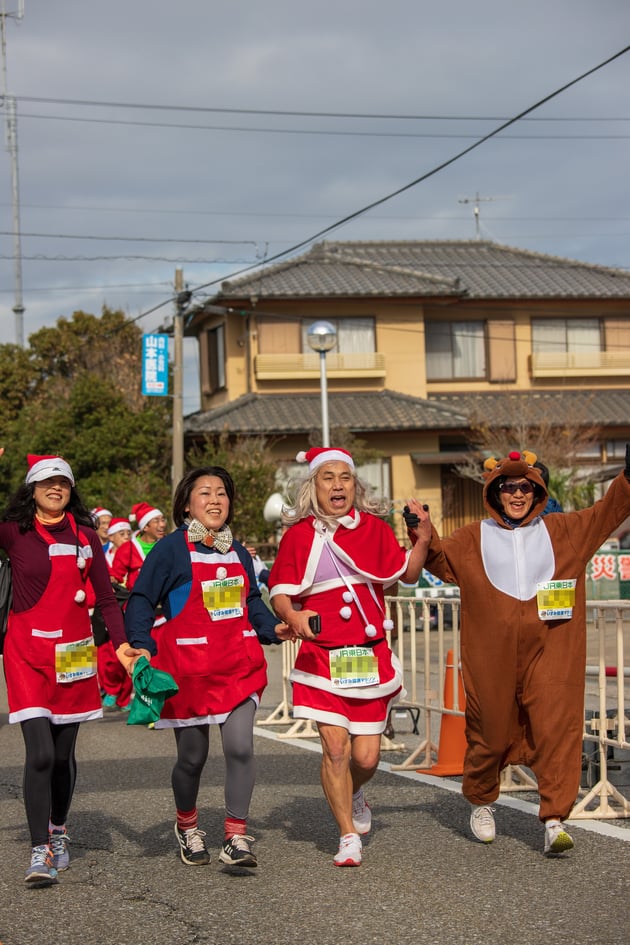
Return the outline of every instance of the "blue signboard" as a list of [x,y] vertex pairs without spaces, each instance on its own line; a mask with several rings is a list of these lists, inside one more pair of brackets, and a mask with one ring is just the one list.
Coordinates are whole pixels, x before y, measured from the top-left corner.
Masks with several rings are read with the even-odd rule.
[[142,374],[142,394],[152,396],[168,396],[168,334],[144,334],[143,339]]

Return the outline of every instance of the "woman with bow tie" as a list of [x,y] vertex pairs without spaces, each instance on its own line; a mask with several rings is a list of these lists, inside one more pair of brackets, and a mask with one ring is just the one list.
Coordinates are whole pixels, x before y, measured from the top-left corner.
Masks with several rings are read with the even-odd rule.
[[[255,867],[257,862],[247,830],[247,819],[254,783],[253,730],[255,712],[267,683],[266,664],[261,644],[279,643],[290,635],[285,625],[278,622],[260,596],[249,550],[233,539],[229,525],[232,519],[235,493],[233,479],[223,467],[209,466],[191,470],[177,486],[172,508],[176,531],[162,538],[145,561],[128,602],[124,621],[131,645],[150,652],[152,665],[171,674],[180,688],[177,694],[166,701],[156,728],[173,728],[178,756],[171,775],[176,809],[175,835],[179,843],[181,860],[188,865],[206,865],[210,858],[198,821],[197,802],[200,780],[209,750],[209,725],[219,725],[226,766],[224,839],[218,860],[229,865]],[[167,621],[152,635],[154,611],[160,603]]]

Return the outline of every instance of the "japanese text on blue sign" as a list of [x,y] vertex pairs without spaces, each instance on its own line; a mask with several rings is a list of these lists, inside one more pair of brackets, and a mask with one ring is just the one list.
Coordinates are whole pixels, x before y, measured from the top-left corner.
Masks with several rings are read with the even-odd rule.
[[168,334],[144,334],[143,339],[142,376],[142,394],[152,396],[164,396],[168,394]]

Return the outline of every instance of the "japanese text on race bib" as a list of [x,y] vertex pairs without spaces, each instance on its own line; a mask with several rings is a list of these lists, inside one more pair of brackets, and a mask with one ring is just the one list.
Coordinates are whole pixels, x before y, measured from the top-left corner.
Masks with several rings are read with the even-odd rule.
[[353,646],[331,650],[329,656],[330,676],[333,687],[338,688],[366,687],[379,684],[378,661],[372,649],[367,647]]
[[55,644],[55,663],[56,679],[58,683],[68,683],[95,676],[97,667],[97,650],[92,636],[79,641],[63,644]]
[[541,620],[555,620],[570,619],[575,603],[575,590],[577,582],[574,578],[570,580],[554,580],[537,584],[537,597],[538,615]]
[[245,600],[245,594],[244,577],[241,575],[229,578],[205,581],[201,582],[203,602],[212,620],[222,620],[242,616],[244,612]]

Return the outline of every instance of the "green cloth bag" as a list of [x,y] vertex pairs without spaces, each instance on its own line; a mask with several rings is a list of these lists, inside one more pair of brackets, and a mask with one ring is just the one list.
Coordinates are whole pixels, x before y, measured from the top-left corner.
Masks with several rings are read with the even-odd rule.
[[127,725],[146,725],[156,722],[160,717],[165,700],[177,693],[179,688],[173,677],[168,673],[153,667],[144,655],[135,662],[132,672],[132,677],[135,696],[132,701],[127,720]]

